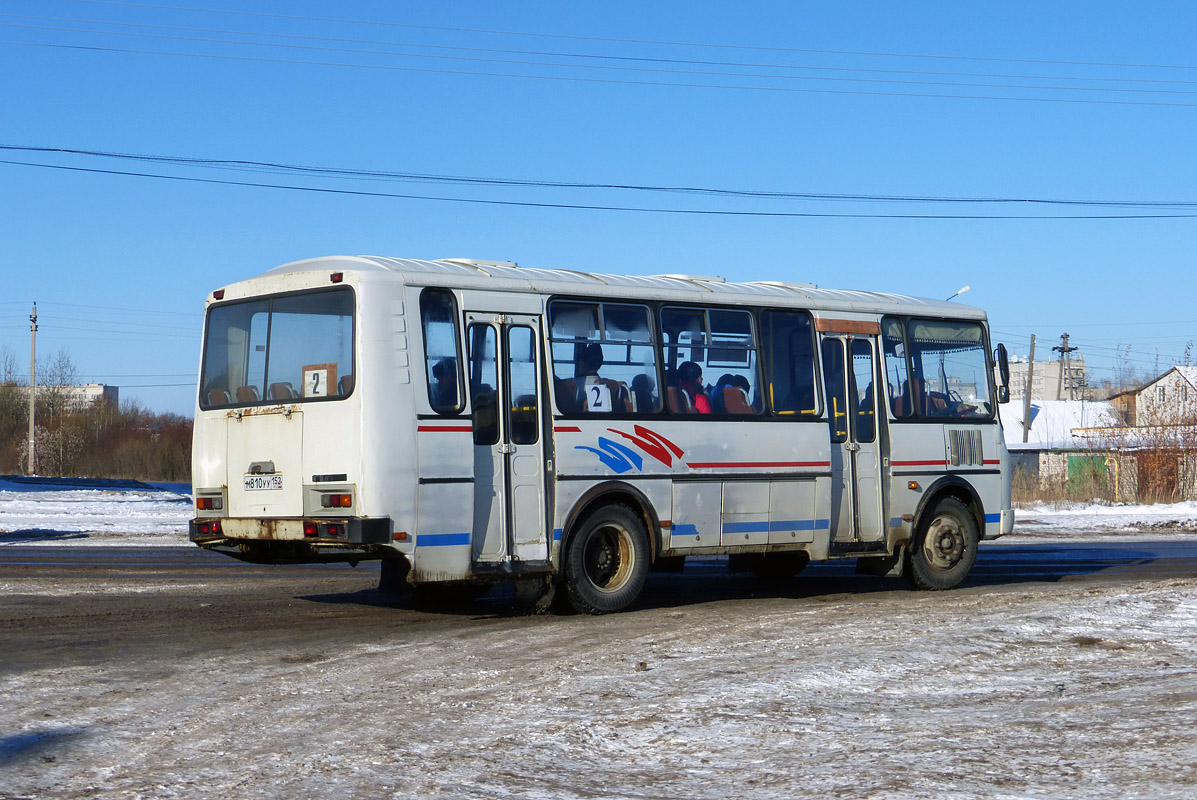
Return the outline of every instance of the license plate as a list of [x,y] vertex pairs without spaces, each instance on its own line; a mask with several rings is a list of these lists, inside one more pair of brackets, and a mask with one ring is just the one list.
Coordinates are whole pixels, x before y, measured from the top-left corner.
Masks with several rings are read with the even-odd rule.
[[283,489],[283,476],[280,474],[270,474],[268,475],[248,475],[244,476],[244,488],[246,491],[279,490]]

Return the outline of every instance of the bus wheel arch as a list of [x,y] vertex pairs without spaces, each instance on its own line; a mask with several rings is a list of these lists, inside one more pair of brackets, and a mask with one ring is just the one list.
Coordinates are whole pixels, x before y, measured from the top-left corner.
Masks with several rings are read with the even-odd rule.
[[626,506],[640,517],[647,535],[650,552],[650,560],[655,560],[661,548],[660,537],[661,533],[660,522],[651,502],[640,490],[629,484],[618,481],[606,481],[592,487],[579,498],[567,518],[563,529],[561,543],[561,554],[565,553],[571,537],[592,513],[601,507],[614,504]]
[[956,587],[967,578],[976,560],[980,534],[974,510],[961,501],[959,495],[953,492],[945,492],[919,516],[903,565],[904,576],[916,588],[926,590],[944,590]]
[[983,531],[984,511],[979,497],[973,486],[957,476],[946,476],[936,481],[926,488],[915,512],[913,529],[916,533],[925,522],[927,514],[933,514],[937,506],[947,498],[953,498],[963,505],[970,513],[979,533]]
[[633,602],[642,589],[656,551],[654,534],[659,527],[645,498],[633,489],[629,493],[610,485],[607,491],[593,492],[579,502],[566,527],[562,542],[560,569],[566,595],[571,606],[581,613],[600,614],[622,610]]

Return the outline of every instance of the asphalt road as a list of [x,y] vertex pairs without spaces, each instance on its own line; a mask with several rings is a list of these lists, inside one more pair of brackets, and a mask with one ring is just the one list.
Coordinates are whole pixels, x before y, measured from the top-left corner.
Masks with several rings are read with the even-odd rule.
[[1040,541],[1028,535],[984,545],[970,581],[949,593],[914,592],[903,580],[856,575],[853,562],[813,565],[781,590],[768,587],[751,575],[729,575],[719,560],[693,560],[681,574],[653,573],[639,602],[626,613],[601,618],[526,616],[507,587],[456,607],[421,606],[410,595],[393,602],[376,592],[377,566],[254,566],[189,547],[0,546],[0,797],[78,800],[91,797],[193,799],[326,797],[683,798],[905,797],[922,798],[1056,797],[1079,800],[1195,796],[1197,754],[1188,722],[1196,718],[1194,604],[1197,593],[1197,537],[1171,535]]
[[[377,593],[378,565],[252,565],[191,547],[51,547],[31,545],[0,547],[0,653],[0,674],[43,667],[101,663],[113,657],[153,654],[185,657],[217,648],[334,645],[339,636],[356,643],[372,635],[425,637],[439,629],[456,630],[524,614],[508,587],[495,588],[476,602],[447,606],[422,605],[414,597],[388,598]],[[1010,590],[1033,583],[1117,584],[1197,576],[1197,535],[1191,539],[1167,538],[1039,544],[984,543],[965,590]],[[729,575],[722,559],[692,560],[681,574],[652,573],[636,608],[675,608],[755,598],[875,599],[880,594],[911,592],[904,580],[856,575],[853,561],[812,564],[785,588],[768,587],[751,575]]]

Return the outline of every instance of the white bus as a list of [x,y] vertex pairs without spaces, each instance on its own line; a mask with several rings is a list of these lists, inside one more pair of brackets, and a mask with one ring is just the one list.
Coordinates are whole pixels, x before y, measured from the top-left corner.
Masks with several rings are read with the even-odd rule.
[[561,598],[583,613],[615,612],[635,601],[650,568],[679,569],[687,556],[729,555],[734,566],[784,580],[812,560],[855,558],[862,571],[905,576],[920,589],[947,589],[966,579],[980,541],[1012,531],[1011,478],[996,404],[1008,400],[1005,348],[991,350],[984,312],[954,303],[777,281],[740,283],[689,275],[628,276],[523,268],[509,262],[332,257],[289,263],[209,295],[194,432],[193,479],[197,510],[189,535],[198,546],[250,561],[280,563],[382,560],[382,586],[479,585],[514,579],[524,592]]

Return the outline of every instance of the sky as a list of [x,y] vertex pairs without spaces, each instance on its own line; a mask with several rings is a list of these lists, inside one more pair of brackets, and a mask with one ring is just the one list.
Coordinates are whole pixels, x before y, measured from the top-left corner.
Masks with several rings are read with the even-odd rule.
[[739,280],[784,280],[944,299],[968,284],[961,301],[987,309],[995,339],[1024,356],[1035,333],[1037,358],[1049,357],[1065,331],[1098,381],[1128,370],[1145,379],[1184,359],[1197,330],[1194,234],[1197,230],[1197,4],[1185,2],[835,3],[781,2],[337,2],[310,0],[176,0],[186,5],[78,0],[7,0],[0,7],[0,276],[0,352],[28,374],[30,305],[38,302],[38,356],[68,352],[82,381],[119,385],[122,398],[156,411],[193,414],[204,300],[211,290],[296,259],[339,254],[511,260],[525,266],[630,274],[690,273]]

